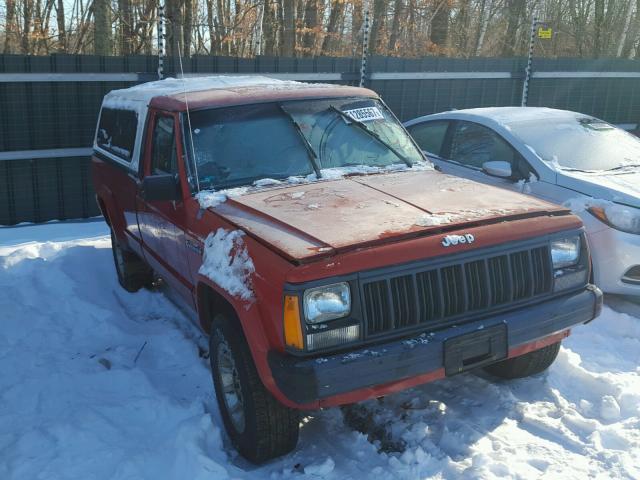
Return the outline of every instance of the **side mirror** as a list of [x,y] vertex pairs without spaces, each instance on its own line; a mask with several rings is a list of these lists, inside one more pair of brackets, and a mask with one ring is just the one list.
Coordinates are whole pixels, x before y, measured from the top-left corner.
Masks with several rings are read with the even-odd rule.
[[489,175],[497,177],[506,178],[511,178],[513,173],[512,174],[511,164],[507,162],[503,161],[489,161],[482,164],[482,170]]
[[148,201],[175,201],[181,199],[181,193],[179,183],[175,175],[171,174],[160,174],[158,175],[147,176],[143,178],[141,186],[141,194],[142,198]]

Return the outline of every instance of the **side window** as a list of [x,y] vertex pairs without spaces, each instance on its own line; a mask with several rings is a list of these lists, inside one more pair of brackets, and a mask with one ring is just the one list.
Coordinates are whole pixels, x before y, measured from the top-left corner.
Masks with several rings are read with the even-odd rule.
[[520,156],[510,145],[495,132],[488,128],[471,122],[460,121],[456,126],[452,137],[450,150],[447,157],[455,161],[468,166],[477,168],[481,168],[484,163],[490,161],[504,161],[511,164],[514,172],[519,171],[520,167]]
[[97,146],[127,162],[131,162],[133,153],[137,129],[137,113],[130,110],[124,110],[109,108],[102,108],[100,118],[96,140]]
[[174,130],[174,121],[173,117],[157,117],[153,135],[151,169],[151,174],[178,174],[176,148]]
[[408,128],[408,131],[422,150],[432,154],[440,156],[446,133],[449,125],[449,121],[431,121],[414,125]]

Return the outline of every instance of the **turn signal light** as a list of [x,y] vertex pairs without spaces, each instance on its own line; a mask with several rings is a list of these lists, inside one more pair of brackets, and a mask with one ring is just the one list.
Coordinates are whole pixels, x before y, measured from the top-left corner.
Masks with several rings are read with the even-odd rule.
[[285,342],[288,347],[292,347],[303,351],[304,345],[300,317],[299,300],[297,296],[286,295],[284,301],[284,332]]

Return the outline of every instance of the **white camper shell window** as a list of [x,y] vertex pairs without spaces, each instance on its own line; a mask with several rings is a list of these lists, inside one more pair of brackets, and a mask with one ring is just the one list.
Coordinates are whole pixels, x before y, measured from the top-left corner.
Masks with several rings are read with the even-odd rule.
[[138,117],[136,111],[102,107],[96,139],[96,145],[101,149],[111,154],[128,163],[132,162],[138,124]]

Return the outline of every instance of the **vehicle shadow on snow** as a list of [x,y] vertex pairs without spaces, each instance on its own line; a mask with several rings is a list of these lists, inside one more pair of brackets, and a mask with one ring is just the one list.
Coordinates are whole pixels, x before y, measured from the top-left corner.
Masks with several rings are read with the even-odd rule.
[[449,457],[456,462],[471,455],[471,446],[500,426],[508,418],[518,421],[520,416],[516,406],[519,402],[553,401],[553,394],[546,380],[547,372],[529,378],[512,381],[501,380],[480,371],[448,378],[382,398],[368,401],[341,408],[345,426],[362,433],[381,453],[400,454],[409,449],[421,448],[437,458]]

